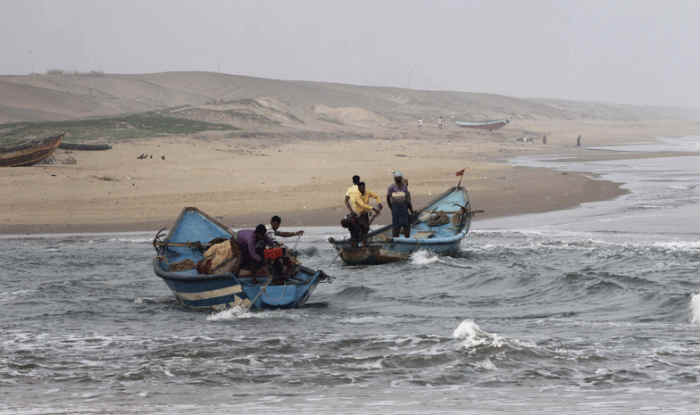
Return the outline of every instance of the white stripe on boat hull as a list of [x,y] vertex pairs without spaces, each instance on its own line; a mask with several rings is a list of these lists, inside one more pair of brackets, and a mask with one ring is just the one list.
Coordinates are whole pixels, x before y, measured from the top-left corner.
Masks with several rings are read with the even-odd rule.
[[204,300],[217,297],[236,294],[242,292],[242,288],[240,284],[208,291],[193,293],[177,292],[176,295],[184,300],[191,301]]

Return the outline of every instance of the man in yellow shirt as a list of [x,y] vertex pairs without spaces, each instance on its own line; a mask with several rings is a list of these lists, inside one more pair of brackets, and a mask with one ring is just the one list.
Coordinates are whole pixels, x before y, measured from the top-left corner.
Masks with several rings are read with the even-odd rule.
[[358,186],[360,182],[360,178],[358,175],[354,175],[352,178],[353,185],[348,188],[345,195],[345,205],[351,215],[352,214],[354,213],[350,204],[350,200],[351,196],[357,193],[359,193]]
[[[355,246],[360,239],[365,246],[367,243],[366,238],[369,231],[370,222],[369,213],[374,212],[377,216],[383,207],[380,201],[379,196],[373,192],[366,190],[364,181],[357,184],[358,192],[350,192],[348,199],[348,205],[350,206],[354,221],[357,228],[357,232],[353,232],[351,227],[351,237]],[[376,208],[369,203],[372,198],[378,203]]]

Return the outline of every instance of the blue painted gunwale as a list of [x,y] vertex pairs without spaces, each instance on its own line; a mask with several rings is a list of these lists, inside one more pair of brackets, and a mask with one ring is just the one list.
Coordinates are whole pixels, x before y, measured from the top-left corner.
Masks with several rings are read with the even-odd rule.
[[[203,257],[198,249],[179,246],[159,247],[153,261],[154,274],[163,279],[180,303],[188,308],[220,310],[236,306],[247,307],[253,301],[251,309],[274,309],[299,307],[306,302],[320,281],[328,277],[322,271],[300,266],[298,273],[282,285],[268,285],[263,289],[270,277],[258,277],[255,282],[252,278],[229,273],[209,275],[198,274],[196,270],[173,272],[167,270],[167,264],[190,259],[196,263]],[[232,234],[228,228],[197,208],[187,206],[180,214],[164,241],[173,243],[198,242],[204,245],[216,237],[230,238]]]
[[411,235],[430,232],[435,235],[429,238],[421,238],[400,236],[395,238],[390,237],[391,233],[391,224],[368,233],[369,247],[352,248],[349,239],[337,240],[329,239],[345,263],[349,265],[375,265],[407,259],[413,253],[422,249],[428,250],[438,254],[448,255],[458,253],[461,240],[468,234],[471,223],[472,212],[467,190],[460,186],[456,186],[451,188],[431,201],[426,207],[417,212],[416,218],[427,212],[442,211],[448,212],[450,219],[463,207],[465,211],[460,222],[456,227],[453,223],[432,227],[425,222],[416,219],[411,228]]

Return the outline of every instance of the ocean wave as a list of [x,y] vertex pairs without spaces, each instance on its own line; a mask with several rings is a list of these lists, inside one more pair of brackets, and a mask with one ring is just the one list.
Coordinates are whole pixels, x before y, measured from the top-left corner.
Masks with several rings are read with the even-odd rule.
[[534,343],[513,338],[508,338],[495,333],[491,333],[481,329],[473,320],[465,319],[459,325],[453,332],[452,337],[460,342],[460,347],[468,352],[469,355],[482,356],[486,358],[490,356],[497,356],[500,361],[507,359],[540,359],[553,356],[557,354],[551,350],[540,348]]
[[691,297],[690,306],[690,318],[691,322],[700,325],[700,291]]
[[520,253],[534,250],[563,251],[577,250],[594,251],[605,250],[605,252],[624,250],[643,255],[647,252],[672,253],[700,253],[700,240],[653,241],[644,239],[645,234],[624,233],[611,231],[599,233],[613,235],[617,238],[623,238],[628,240],[621,242],[594,238],[588,233],[576,235],[557,235],[553,234],[539,238],[511,238],[504,236],[495,241],[491,239],[480,241],[473,239],[463,242],[461,246],[463,252],[492,254],[507,251]]
[[700,240],[696,240],[694,241],[675,241],[655,242],[651,244],[651,246],[666,249],[672,251],[700,251]]
[[487,332],[483,330],[472,320],[467,319],[462,321],[458,327],[453,332],[453,338],[462,341],[462,345],[467,349],[473,348],[484,345],[492,346],[498,348],[502,347],[504,343],[503,339],[500,335]]
[[254,313],[250,313],[249,309],[236,306],[231,308],[209,314],[206,318],[209,321],[234,320],[237,319],[253,317]]
[[137,297],[132,301],[136,304],[174,304],[177,302],[173,296],[164,296],[160,297]]
[[419,250],[411,254],[410,258],[412,265],[427,265],[441,261],[437,255],[426,250]]
[[310,246],[310,247],[301,248],[297,249],[297,252],[302,256],[309,257],[317,256],[319,251],[318,248],[314,246]]
[[34,294],[38,291],[34,289],[23,289],[21,290],[10,291],[4,292],[0,292],[0,304],[5,303],[11,303],[16,300],[27,297],[30,294]]
[[352,324],[367,324],[388,323],[395,322],[398,320],[392,317],[386,316],[377,315],[375,316],[356,316],[345,318],[339,321],[343,323]]
[[365,298],[376,291],[376,290],[363,285],[361,286],[353,286],[347,287],[336,293],[335,296],[343,298]]
[[296,320],[304,317],[299,314],[292,312],[289,310],[268,310],[264,312],[253,311],[239,306],[228,308],[218,312],[213,312],[207,315],[207,321],[221,321],[247,319],[280,319],[280,318]]

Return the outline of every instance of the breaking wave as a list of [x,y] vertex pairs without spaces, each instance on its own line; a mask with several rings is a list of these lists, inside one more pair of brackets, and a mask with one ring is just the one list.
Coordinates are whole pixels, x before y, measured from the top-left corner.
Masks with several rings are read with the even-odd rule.
[[458,327],[453,332],[453,338],[462,341],[462,345],[467,349],[477,347],[483,345],[487,345],[497,347],[502,347],[504,343],[504,339],[497,334],[490,333],[483,330],[472,320],[468,319],[462,321]]
[[690,308],[690,316],[691,322],[700,325],[700,291],[691,297]]
[[441,261],[440,258],[436,255],[428,251],[424,250],[420,250],[413,253],[410,258],[413,265],[426,265]]

